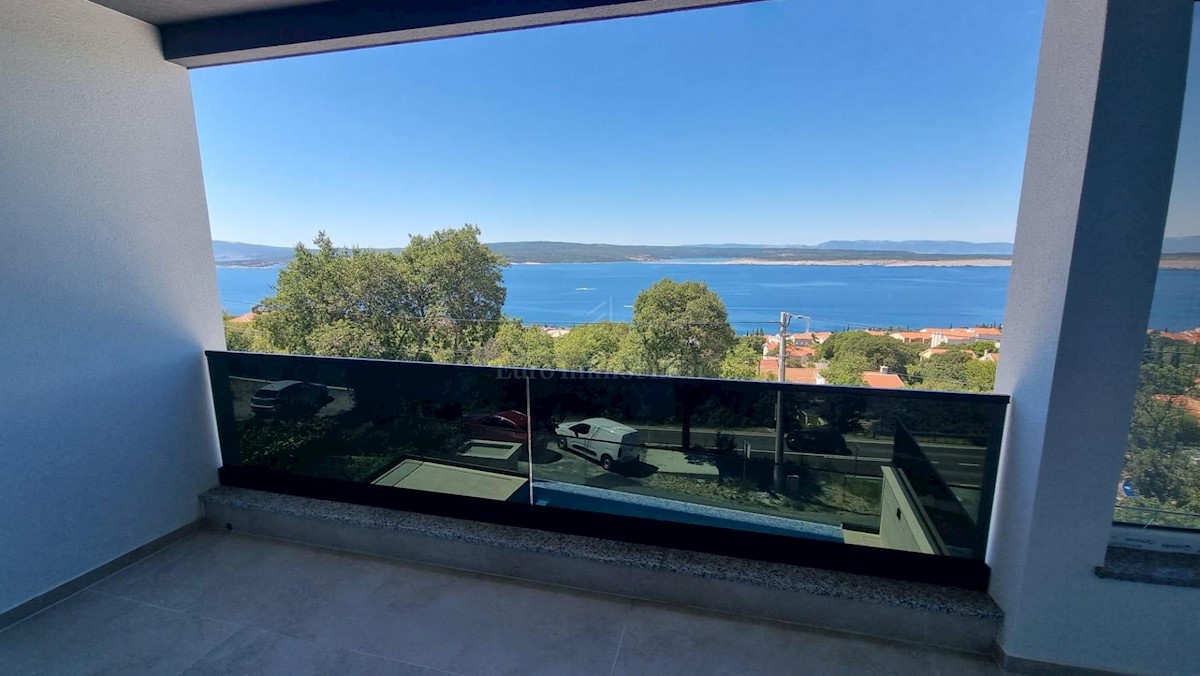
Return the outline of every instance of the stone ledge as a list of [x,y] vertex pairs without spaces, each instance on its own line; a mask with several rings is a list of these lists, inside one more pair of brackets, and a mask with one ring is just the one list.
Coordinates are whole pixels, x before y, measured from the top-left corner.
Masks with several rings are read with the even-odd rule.
[[1100,578],[1173,586],[1200,588],[1200,555],[1188,553],[1162,552],[1110,546],[1106,553],[1104,565],[1096,568],[1095,573]]

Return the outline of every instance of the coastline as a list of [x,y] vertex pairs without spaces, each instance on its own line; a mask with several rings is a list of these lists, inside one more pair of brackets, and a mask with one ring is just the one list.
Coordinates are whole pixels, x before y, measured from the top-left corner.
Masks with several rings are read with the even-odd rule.
[[[515,266],[570,265],[590,265],[620,263],[718,265],[791,266],[864,267],[1011,267],[1011,259],[981,257],[946,260],[872,259],[790,260],[755,259],[751,258],[696,260],[679,260],[673,259],[645,260],[593,261],[566,263],[551,263],[535,261],[511,263]],[[269,263],[217,263],[215,267],[231,269],[278,269],[285,266],[286,262],[274,261]],[[1159,269],[1186,270],[1200,270],[1200,258],[1178,260],[1162,260]]]
[[986,258],[974,258],[970,259],[938,260],[876,259],[872,260],[860,259],[818,260],[775,260],[753,259],[733,259],[720,263],[727,265],[764,265],[787,266],[826,266],[849,267],[874,266],[879,267],[990,267],[1011,266],[1011,261],[1006,259]]

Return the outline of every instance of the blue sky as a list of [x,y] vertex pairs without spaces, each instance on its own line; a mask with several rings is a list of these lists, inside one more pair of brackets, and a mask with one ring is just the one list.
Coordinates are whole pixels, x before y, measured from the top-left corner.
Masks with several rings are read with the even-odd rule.
[[951,239],[1012,241],[1042,22],[1041,0],[776,0],[769,2],[194,70],[192,80],[214,239],[285,245],[308,239],[323,228],[340,244],[402,246],[410,235],[470,222],[481,226],[485,241],[546,240],[624,243],[815,243],[830,239]]

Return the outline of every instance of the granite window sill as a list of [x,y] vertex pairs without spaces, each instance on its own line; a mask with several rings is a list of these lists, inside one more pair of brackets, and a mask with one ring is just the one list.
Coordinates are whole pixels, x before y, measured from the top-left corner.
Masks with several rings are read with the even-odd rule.
[[1104,565],[1096,568],[1095,572],[1097,576],[1103,578],[1172,586],[1200,588],[1200,554],[1152,551],[1121,547],[1110,546],[1107,551]]

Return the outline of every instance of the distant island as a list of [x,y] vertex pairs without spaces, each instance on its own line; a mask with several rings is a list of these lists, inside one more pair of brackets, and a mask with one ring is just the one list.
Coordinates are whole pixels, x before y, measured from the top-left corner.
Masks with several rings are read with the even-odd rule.
[[[624,245],[538,241],[488,243],[488,247],[514,264],[546,264],[636,262],[707,262],[724,264],[849,266],[925,266],[948,267],[979,266],[1006,266],[1011,264],[1011,244],[926,240],[886,241],[855,240],[826,242],[818,245],[794,245],[782,246],[739,244],[657,246],[649,245]],[[293,248],[215,240],[213,244],[216,265],[226,267],[269,267],[287,263],[293,256]],[[1173,269],[1200,269],[1200,237],[1178,237],[1165,240],[1161,267]]]
[[900,250],[864,250],[809,247],[733,245],[689,245],[667,246],[594,244],[531,241],[490,243],[489,247],[515,264],[542,263],[664,262],[679,261],[707,261],[736,262],[744,264],[812,264],[837,265],[852,261],[856,264],[875,264],[952,262],[963,264],[983,258],[1003,260],[1007,264],[1008,255],[951,254],[945,253],[922,253]]

